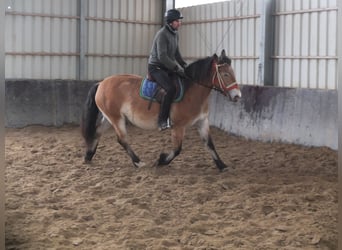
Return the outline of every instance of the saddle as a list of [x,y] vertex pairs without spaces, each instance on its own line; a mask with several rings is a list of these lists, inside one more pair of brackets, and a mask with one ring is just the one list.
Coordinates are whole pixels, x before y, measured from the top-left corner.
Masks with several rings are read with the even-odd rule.
[[[142,80],[139,93],[142,98],[150,101],[149,108],[150,108],[152,102],[156,102],[161,103],[163,97],[166,93],[164,89],[157,83],[148,76]],[[178,77],[174,80],[173,84],[174,83],[176,87],[176,93],[173,102],[180,102],[182,99],[184,95],[184,87],[182,82]]]

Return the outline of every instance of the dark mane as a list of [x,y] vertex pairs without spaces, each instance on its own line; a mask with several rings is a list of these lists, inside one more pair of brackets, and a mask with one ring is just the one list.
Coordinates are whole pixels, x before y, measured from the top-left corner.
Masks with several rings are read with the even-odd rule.
[[185,72],[185,73],[190,79],[185,82],[187,82],[186,87],[189,87],[189,85],[195,82],[203,82],[207,81],[210,77],[210,73],[212,65],[213,57],[205,57],[207,58],[196,60],[198,61],[193,62],[186,67]]

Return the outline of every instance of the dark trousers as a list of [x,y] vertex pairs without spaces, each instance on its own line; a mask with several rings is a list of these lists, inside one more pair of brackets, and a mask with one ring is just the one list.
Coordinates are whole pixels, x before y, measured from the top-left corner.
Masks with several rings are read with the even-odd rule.
[[158,66],[149,64],[148,67],[148,71],[150,75],[166,92],[166,94],[163,99],[161,105],[161,109],[159,115],[159,122],[165,121],[168,119],[172,102],[175,94],[176,94],[176,87],[173,82],[174,78],[178,76],[174,73],[169,71]]

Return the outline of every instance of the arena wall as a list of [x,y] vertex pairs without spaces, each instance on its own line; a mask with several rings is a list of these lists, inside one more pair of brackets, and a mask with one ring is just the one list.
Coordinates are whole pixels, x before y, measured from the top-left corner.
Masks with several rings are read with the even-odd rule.
[[90,86],[96,82],[94,81],[60,80],[30,80],[6,80],[6,105],[5,111],[6,127],[22,127],[30,125],[59,126],[66,124],[80,124],[80,116],[83,104]]
[[243,136],[250,139],[260,140],[269,142],[276,141],[312,146],[326,146],[334,149],[338,149],[338,125],[337,121],[338,101],[338,92],[334,90],[302,89],[298,88],[288,88],[257,86],[251,86],[245,85],[242,89],[242,94],[243,98],[237,103],[232,103],[225,97],[218,93],[213,93],[210,105],[210,124],[236,135]]
[[[338,99],[336,90],[302,89],[243,85],[242,90],[243,98],[237,103],[233,103],[219,93],[212,93],[210,101],[210,124],[230,133],[252,139],[267,141],[278,141],[313,146],[326,146],[337,150],[338,141],[337,137],[338,131],[337,121]],[[6,105],[5,118],[7,127],[22,127],[30,125],[59,126],[66,124],[79,124],[82,107],[90,87],[95,81],[57,80],[6,80]]]

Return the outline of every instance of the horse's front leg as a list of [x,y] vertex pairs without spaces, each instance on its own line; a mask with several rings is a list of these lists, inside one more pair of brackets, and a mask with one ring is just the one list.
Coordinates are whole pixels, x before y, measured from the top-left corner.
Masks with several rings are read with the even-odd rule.
[[145,163],[141,161],[137,155],[134,152],[127,142],[122,138],[119,138],[118,136],[118,141],[119,143],[125,150],[130,157],[135,167],[141,167],[145,166]]
[[161,153],[157,162],[158,167],[159,166],[164,165],[168,165],[175,157],[179,155],[182,149],[182,143],[184,136],[185,131],[185,127],[173,127],[171,133],[172,139],[173,149],[170,153],[166,154],[167,153]]
[[216,150],[209,132],[209,122],[207,118],[198,122],[198,129],[200,136],[204,142],[212,157],[217,167],[221,170],[222,170],[228,167],[227,166],[220,158]]

